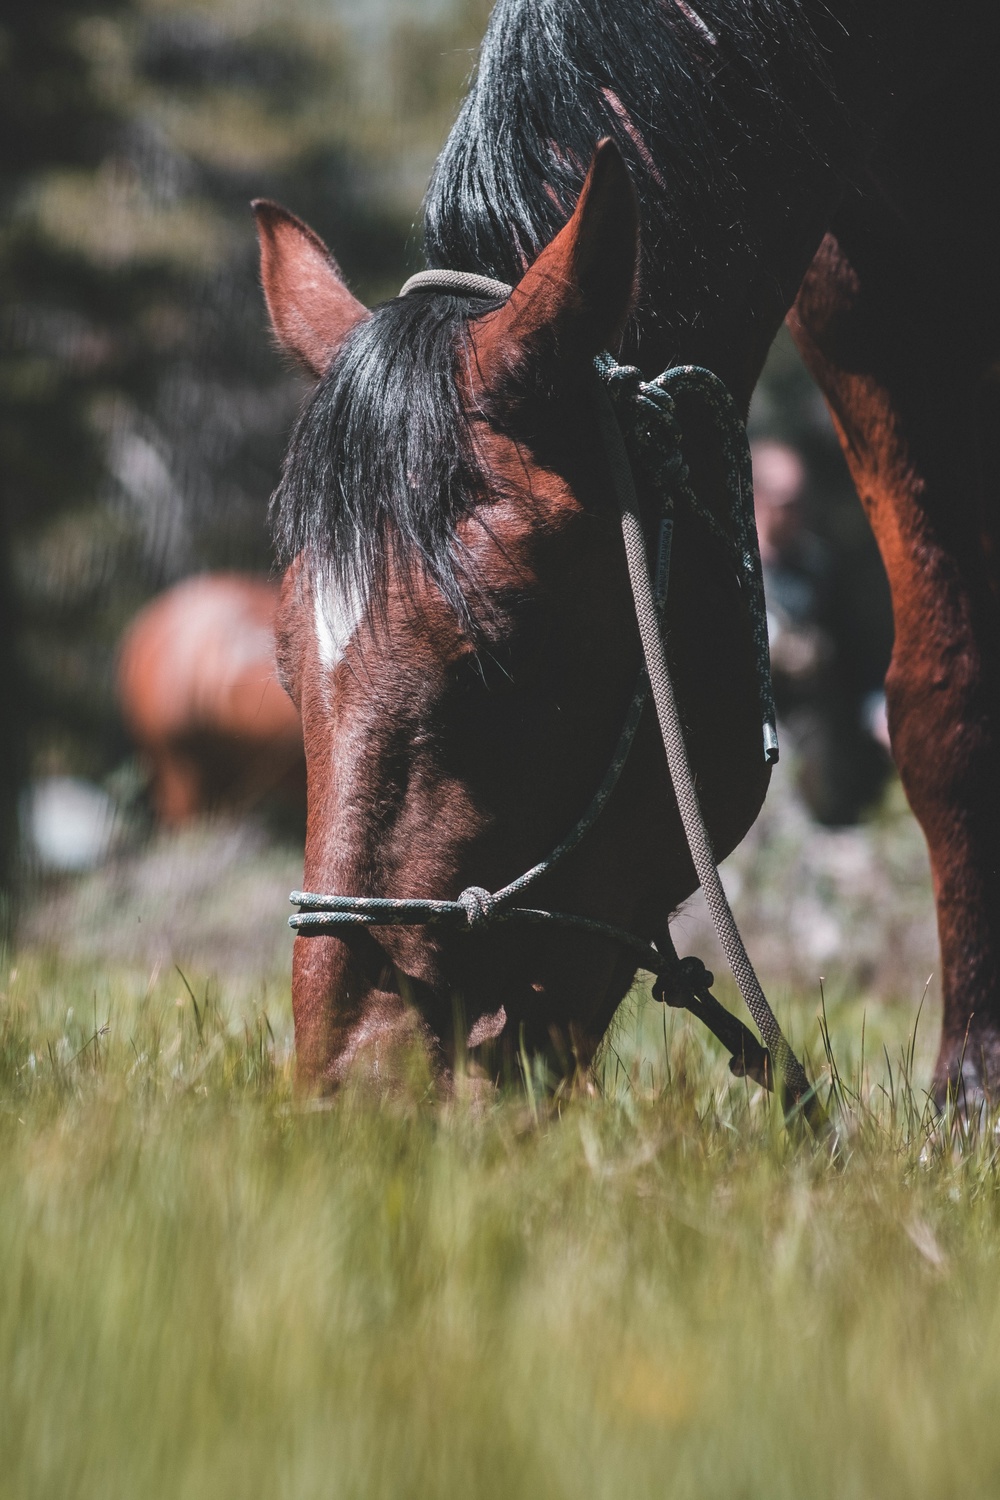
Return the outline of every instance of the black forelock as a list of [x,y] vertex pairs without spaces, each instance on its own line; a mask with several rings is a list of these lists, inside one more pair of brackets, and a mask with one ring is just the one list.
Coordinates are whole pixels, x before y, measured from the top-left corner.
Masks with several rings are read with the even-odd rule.
[[363,597],[381,599],[390,559],[425,570],[455,608],[463,613],[465,569],[454,542],[455,526],[480,496],[481,485],[473,454],[469,423],[455,376],[456,359],[471,310],[482,311],[492,304],[436,294],[418,293],[382,304],[352,330],[300,417],[294,430],[273,507],[278,552],[286,562],[304,550],[312,565],[357,588]]

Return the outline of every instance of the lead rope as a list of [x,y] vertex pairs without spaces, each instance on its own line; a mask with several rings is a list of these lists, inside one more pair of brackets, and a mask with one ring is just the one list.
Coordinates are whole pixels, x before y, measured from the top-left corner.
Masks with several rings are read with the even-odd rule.
[[824,1129],[828,1121],[802,1065],[789,1044],[765,996],[743,942],[720,878],[692,776],[650,581],[646,544],[631,466],[618,418],[605,384],[596,383],[600,428],[620,509],[622,533],[644,659],[666,753],[672,783],[692,861],[722,947],[742,997],[770,1053],[786,1095],[786,1107],[800,1108],[814,1129]]

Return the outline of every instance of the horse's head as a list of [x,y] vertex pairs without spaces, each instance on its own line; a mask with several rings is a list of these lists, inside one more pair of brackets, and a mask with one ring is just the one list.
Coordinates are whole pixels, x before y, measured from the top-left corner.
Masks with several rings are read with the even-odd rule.
[[[278,503],[279,536],[290,556],[277,627],[283,675],[301,710],[308,766],[307,890],[348,895],[453,899],[469,885],[497,890],[548,854],[578,819],[607,771],[636,682],[640,653],[616,508],[595,418],[592,357],[621,343],[634,295],[639,254],[636,200],[620,155],[607,143],[599,148],[572,216],[501,304],[421,291],[368,312],[349,292],[325,247],[304,225],[273,205],[258,204],[265,292],[277,337],[320,382],[292,441]],[[587,1060],[631,979],[636,959],[606,937],[568,929],[510,924],[473,929],[384,927],[296,939],[293,994],[301,1076],[334,1081],[361,1051],[377,1056],[393,1037],[416,1026],[445,1049],[489,1043],[553,1047],[566,1059]],[[669,650],[708,825],[721,856],[755,817],[765,788],[757,689],[745,606],[727,552],[696,517],[677,515],[667,619]],[[652,938],[695,883],[652,714],[647,712],[623,775],[605,811],[580,846],[533,887],[526,904],[598,918]],[[720,488],[718,456],[695,424],[685,457],[708,505]]]

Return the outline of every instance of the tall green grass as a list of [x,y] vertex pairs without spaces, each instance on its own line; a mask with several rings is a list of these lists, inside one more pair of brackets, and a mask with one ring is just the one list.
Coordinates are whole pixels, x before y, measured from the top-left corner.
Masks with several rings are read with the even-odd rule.
[[[872,1011],[861,1058],[861,1014],[845,1000],[828,1012],[844,1132],[840,1155],[789,1140],[768,1103],[728,1077],[718,1053],[681,1017],[633,997],[603,1057],[596,1089],[553,1098],[532,1080],[485,1105],[438,1101],[417,1068],[409,1086],[382,1097],[360,1086],[322,1109],[299,1108],[292,1095],[287,997],[265,990],[220,995],[197,975],[147,978],[25,957],[0,1003],[0,1495],[70,1497],[568,1497],[933,1496],[991,1492],[1000,1482],[1000,1205],[997,1138],[986,1128],[971,1139],[924,1108],[917,1080],[927,1077],[933,1022],[913,1049],[914,1006]],[[823,1041],[815,1024],[807,1040],[822,1066]]]

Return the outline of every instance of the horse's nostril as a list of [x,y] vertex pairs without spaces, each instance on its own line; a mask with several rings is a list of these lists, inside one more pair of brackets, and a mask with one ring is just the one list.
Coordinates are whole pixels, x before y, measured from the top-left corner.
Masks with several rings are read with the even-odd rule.
[[468,1035],[466,1045],[470,1048],[478,1046],[485,1042],[496,1040],[501,1034],[507,1023],[507,1014],[505,1008],[502,1004],[495,1012],[486,1012],[475,1021]]

